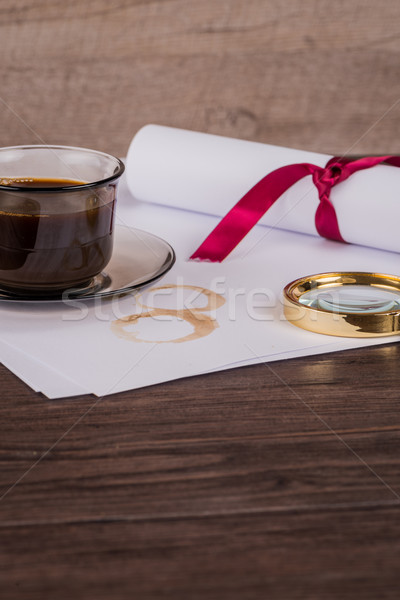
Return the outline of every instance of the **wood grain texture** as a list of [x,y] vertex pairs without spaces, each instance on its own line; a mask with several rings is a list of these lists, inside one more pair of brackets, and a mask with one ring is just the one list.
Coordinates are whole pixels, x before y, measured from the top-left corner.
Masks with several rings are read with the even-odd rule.
[[399,375],[400,346],[390,345],[261,365],[177,381],[142,390],[106,397],[47,454],[48,450],[94,401],[86,396],[69,401],[47,401],[31,393],[22,382],[3,369],[1,376],[4,391],[0,402],[1,440],[1,489],[6,492],[20,477],[19,483],[0,500],[0,577],[5,598],[115,598],[228,599],[295,598],[398,598],[400,454]]
[[[6,587],[8,600],[23,598],[78,598],[107,600],[114,598],[217,600],[227,598],[257,600],[262,598],[319,599],[396,598],[398,593],[397,571],[400,557],[397,542],[400,533],[397,508],[388,506],[378,516],[374,510],[367,511],[353,507],[320,511],[246,515],[179,519],[100,521],[94,523],[30,526],[3,530],[3,541],[14,549],[17,540],[25,540],[24,547],[17,553],[10,551],[2,562],[1,568],[7,571],[7,579],[14,584]],[[391,524],[386,535],[382,536],[382,517]],[[351,548],[351,553],[343,552],[344,547]],[[21,563],[25,576],[21,578]]]
[[160,0],[152,2],[112,0],[64,1],[58,0],[2,0],[0,10],[1,62],[0,145],[39,141],[89,146],[124,155],[131,138],[142,125],[151,122],[326,152],[398,152],[400,80],[398,21],[400,16],[398,0],[387,0],[381,4],[371,0],[336,1],[313,0],[273,2],[266,0]]
[[[7,600],[81,600],[169,599],[173,600],[356,599],[398,598],[400,475],[400,345],[390,345],[267,364],[197,377],[107,397],[98,402],[88,396],[49,402],[0,365],[0,598]],[[0,145],[44,142],[88,146],[123,155],[135,131],[151,122],[325,152],[399,152],[400,40],[398,29],[400,6],[397,0],[326,1],[195,0],[1,0],[0,5]]]

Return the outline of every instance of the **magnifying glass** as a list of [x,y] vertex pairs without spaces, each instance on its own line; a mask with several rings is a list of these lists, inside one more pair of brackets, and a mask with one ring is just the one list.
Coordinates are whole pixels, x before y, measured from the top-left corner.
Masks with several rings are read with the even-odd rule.
[[377,273],[355,272],[332,272],[306,276],[289,283],[284,289],[284,313],[289,322],[297,326],[314,332],[337,336],[352,337],[373,337],[400,334],[400,277]]

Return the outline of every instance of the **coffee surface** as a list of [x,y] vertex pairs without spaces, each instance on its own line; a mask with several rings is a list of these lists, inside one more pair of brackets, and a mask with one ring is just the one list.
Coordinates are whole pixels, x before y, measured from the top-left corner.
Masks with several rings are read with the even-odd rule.
[[38,188],[47,188],[71,186],[82,185],[88,183],[81,180],[62,178],[52,178],[30,177],[0,177],[0,186],[8,186]]
[[[62,191],[51,190],[50,188],[80,185],[86,182],[68,179],[19,178],[6,178],[0,176],[0,186],[7,179],[10,186],[20,186],[27,189],[19,191],[0,189],[0,287],[43,291],[63,289],[83,284],[87,282],[104,268],[111,257],[113,240],[113,213],[115,198],[115,184],[110,184],[96,187]],[[49,188],[42,192],[33,188]]]

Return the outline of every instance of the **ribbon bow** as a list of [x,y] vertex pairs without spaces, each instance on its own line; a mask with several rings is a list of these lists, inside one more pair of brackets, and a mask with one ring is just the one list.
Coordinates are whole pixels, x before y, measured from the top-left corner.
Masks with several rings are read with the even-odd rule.
[[313,183],[317,189],[320,201],[315,216],[315,225],[320,236],[337,241],[345,241],[341,235],[335,209],[330,199],[330,193],[332,188],[349,177],[355,172],[375,166],[384,162],[390,165],[400,167],[400,156],[389,155],[377,157],[364,157],[356,160],[347,158],[334,157],[328,161],[325,167],[321,167],[308,163],[293,164],[278,168],[267,175],[246,193],[219,223],[190,258],[215,262],[222,262],[283,193],[298,181],[306,176],[311,175]]

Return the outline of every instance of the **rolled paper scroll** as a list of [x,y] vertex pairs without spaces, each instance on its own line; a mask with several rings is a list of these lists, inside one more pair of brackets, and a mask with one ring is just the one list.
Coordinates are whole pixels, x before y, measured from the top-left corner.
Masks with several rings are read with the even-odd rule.
[[[224,217],[248,191],[267,175],[287,165],[305,163],[324,168],[332,156],[298,150],[155,125],[148,125],[141,129],[131,142],[127,159],[127,179],[130,190],[136,199]],[[393,251],[400,251],[400,237],[398,233],[398,223],[400,216],[400,169],[384,164],[355,172],[330,190],[330,200],[333,205],[341,234],[335,239],[343,239],[348,242]],[[314,235],[319,235],[315,223],[315,215],[320,203],[317,187],[310,176],[305,176],[288,188],[260,219],[259,224]]]

